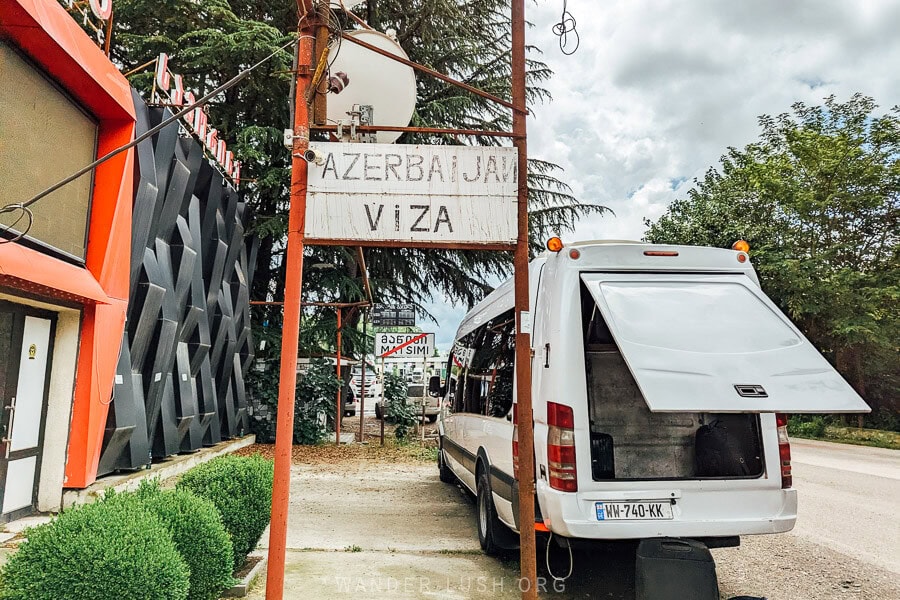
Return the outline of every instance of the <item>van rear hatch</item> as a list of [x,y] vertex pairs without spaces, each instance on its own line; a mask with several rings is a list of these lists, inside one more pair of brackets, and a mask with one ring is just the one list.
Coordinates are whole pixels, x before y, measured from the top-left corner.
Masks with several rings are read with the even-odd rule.
[[651,412],[698,412],[731,413],[773,412],[790,413],[867,413],[871,409],[748,276],[735,274],[583,273],[580,277],[594,299]]

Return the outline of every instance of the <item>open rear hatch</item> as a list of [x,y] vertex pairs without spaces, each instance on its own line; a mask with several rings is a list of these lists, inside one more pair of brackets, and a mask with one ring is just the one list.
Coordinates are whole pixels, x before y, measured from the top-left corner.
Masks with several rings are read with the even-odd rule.
[[580,277],[590,292],[651,412],[764,413],[861,413],[871,411],[864,401],[751,280],[743,275],[662,274],[658,273],[584,273]]

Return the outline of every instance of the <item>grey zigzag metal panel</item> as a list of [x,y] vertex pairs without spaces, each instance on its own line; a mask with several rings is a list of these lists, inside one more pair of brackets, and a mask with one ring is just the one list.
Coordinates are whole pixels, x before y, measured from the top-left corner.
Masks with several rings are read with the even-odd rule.
[[[244,380],[254,354],[250,332],[249,294],[255,249],[244,237],[248,213],[246,205],[209,163],[200,144],[173,124],[137,146],[131,265],[131,288],[126,327],[97,475],[149,465],[152,459],[195,450],[245,433],[248,429],[247,398]],[[147,107],[137,93],[133,92],[138,118],[136,136],[173,114],[167,109]]]

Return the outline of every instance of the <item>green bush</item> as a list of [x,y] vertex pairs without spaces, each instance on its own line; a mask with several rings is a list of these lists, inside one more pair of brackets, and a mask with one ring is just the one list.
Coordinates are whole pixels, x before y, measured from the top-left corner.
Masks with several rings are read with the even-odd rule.
[[295,413],[293,433],[295,444],[314,445],[320,442],[326,432],[330,430],[329,422],[333,423],[336,409],[337,392],[341,384],[335,373],[335,367],[324,359],[311,359],[310,368],[302,375],[296,390]]
[[189,570],[177,549],[168,528],[158,517],[135,502],[99,502],[68,510],[49,523],[28,531],[26,540],[0,571],[0,597],[4,600],[156,600],[183,600],[187,598],[189,583]]
[[254,549],[270,520],[273,473],[272,462],[259,456],[245,457],[226,455],[214,459],[187,472],[177,484],[177,489],[191,492],[212,502],[218,510],[225,528],[230,536],[233,547],[233,567],[236,571],[242,566],[249,552]]
[[233,584],[232,569],[234,558],[232,543],[216,507],[211,501],[184,490],[171,490],[163,491],[155,484],[143,484],[135,497],[147,509],[156,515],[169,529],[176,547],[189,567],[190,577],[188,600],[215,600],[220,597],[222,591]]
[[788,426],[788,433],[797,437],[812,438],[820,438],[824,437],[826,430],[826,420],[821,416],[817,416],[806,418],[797,415],[789,417]]
[[385,375],[384,382],[384,396],[386,407],[386,418],[396,424],[395,437],[399,440],[404,440],[408,435],[411,428],[416,422],[416,407],[408,401],[406,381],[399,375],[390,373]]

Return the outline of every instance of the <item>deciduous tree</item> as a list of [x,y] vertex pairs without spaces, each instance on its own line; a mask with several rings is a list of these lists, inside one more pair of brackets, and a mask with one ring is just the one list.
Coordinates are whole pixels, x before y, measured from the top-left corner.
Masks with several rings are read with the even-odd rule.
[[819,107],[796,102],[791,113],[760,117],[761,139],[741,149],[732,148],[722,157],[719,169],[710,169],[684,199],[677,200],[655,223],[647,222],[647,241],[728,247],[739,238],[747,239],[763,287],[863,396],[891,411],[898,409],[900,314],[896,309],[900,290],[900,107],[878,114],[874,99],[857,94],[844,103],[830,97]]

